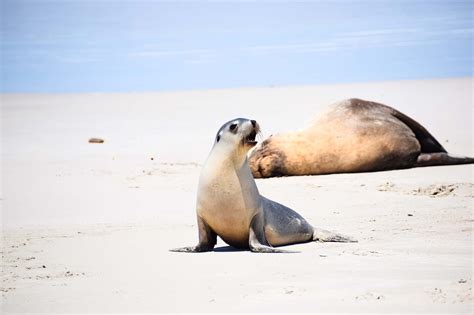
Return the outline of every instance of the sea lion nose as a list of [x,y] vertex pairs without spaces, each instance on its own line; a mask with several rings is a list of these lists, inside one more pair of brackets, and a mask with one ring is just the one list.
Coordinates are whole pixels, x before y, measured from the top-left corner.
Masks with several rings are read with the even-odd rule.
[[254,120],[250,120],[252,124],[252,125],[255,129],[256,125],[256,121]]

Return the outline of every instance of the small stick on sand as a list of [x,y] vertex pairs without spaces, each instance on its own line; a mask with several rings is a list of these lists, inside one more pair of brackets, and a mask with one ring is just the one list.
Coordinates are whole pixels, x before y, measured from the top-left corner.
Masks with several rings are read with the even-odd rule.
[[99,138],[90,138],[88,142],[91,143],[104,143],[104,140]]

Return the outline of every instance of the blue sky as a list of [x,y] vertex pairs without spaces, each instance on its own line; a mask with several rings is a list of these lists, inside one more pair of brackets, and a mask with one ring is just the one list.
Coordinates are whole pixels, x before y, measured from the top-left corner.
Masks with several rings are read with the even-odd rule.
[[1,0],[1,14],[2,92],[120,92],[174,90],[261,86],[299,85],[468,76],[472,75],[473,56],[472,51],[474,34],[472,1],[368,0],[262,1],[93,1]]

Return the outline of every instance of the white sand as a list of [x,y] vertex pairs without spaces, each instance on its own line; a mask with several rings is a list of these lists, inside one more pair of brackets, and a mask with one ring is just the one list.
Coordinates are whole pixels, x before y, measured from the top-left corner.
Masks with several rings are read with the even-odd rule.
[[[295,209],[317,227],[330,229],[356,237],[359,244],[309,243],[288,247],[301,252],[294,254],[255,254],[230,248],[220,241],[216,252],[197,254],[171,253],[168,249],[197,243],[194,203],[199,170],[212,144],[214,135],[222,123],[238,116],[259,120],[265,135],[298,128],[326,105],[350,97],[359,97],[391,105],[419,121],[452,153],[474,156],[472,78],[459,79],[389,82],[345,85],[132,94],[48,95],[2,95],[2,222],[3,226],[1,299],[3,312],[265,312],[422,312],[473,313],[472,272],[472,242],[474,186],[473,166],[448,166],[373,173],[266,179],[256,181],[261,193]],[[90,137],[104,138],[105,144],[88,144]]]

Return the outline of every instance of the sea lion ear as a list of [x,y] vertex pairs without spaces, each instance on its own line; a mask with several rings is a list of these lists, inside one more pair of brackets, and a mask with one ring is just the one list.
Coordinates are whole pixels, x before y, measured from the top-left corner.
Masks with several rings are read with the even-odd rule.
[[217,135],[216,140],[216,142],[219,142],[220,138],[220,135]]

